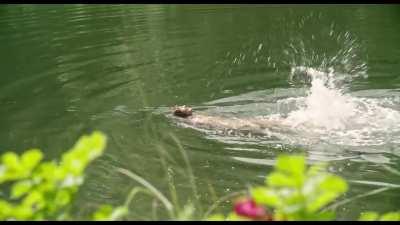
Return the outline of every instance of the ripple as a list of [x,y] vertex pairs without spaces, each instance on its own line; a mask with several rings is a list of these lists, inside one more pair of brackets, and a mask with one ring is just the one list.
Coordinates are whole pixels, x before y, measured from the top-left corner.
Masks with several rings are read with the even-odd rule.
[[[352,92],[350,97],[367,104],[366,111],[362,111],[362,116],[367,116],[371,118],[365,119],[361,128],[349,126],[348,130],[333,130],[326,133],[319,133],[319,130],[313,131],[311,127],[306,127],[298,131],[294,128],[294,133],[285,133],[273,131],[270,135],[261,136],[257,135],[253,136],[251,133],[229,132],[214,130],[210,130],[179,122],[177,124],[206,133],[208,139],[215,140],[232,145],[258,145],[285,144],[297,146],[302,146],[308,150],[311,158],[315,156],[319,161],[327,161],[349,159],[356,157],[366,161],[370,161],[375,163],[390,164],[390,159],[382,155],[382,153],[393,153],[391,149],[398,149],[399,146],[397,140],[400,134],[396,128],[397,122],[385,123],[386,120],[400,120],[396,113],[400,106],[399,98],[400,94],[397,90],[365,90],[357,92]],[[304,94],[304,89],[282,89],[250,92],[245,94],[216,100],[194,108],[198,108],[202,114],[213,116],[248,118],[253,118],[261,116],[267,117],[275,114],[288,115],[294,110],[298,110],[298,103],[292,104],[298,100],[302,100],[305,97],[297,97]],[[345,151],[351,151],[353,155],[345,156],[340,156]],[[375,155],[366,154],[360,155],[358,153],[375,153]],[[376,124],[380,119],[384,120]],[[389,144],[393,147],[388,148]],[[330,102],[327,98],[325,101]]]

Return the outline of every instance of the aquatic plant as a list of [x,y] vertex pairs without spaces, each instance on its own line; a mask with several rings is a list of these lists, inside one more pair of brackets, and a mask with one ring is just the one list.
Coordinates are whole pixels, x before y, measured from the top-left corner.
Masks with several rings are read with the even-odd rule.
[[[89,163],[102,155],[106,145],[106,136],[100,132],[94,132],[88,136],[82,136],[73,147],[62,155],[61,160],[42,161],[43,157],[43,153],[38,149],[32,149],[28,150],[21,155],[11,152],[6,152],[1,156],[0,173],[1,196],[0,203],[0,220],[71,220],[70,212],[73,199],[79,187],[84,182],[84,173]],[[104,205],[93,215],[93,219],[106,220],[119,218],[128,212],[126,209],[121,207],[114,209],[110,206]],[[2,192],[8,190],[8,194]]]

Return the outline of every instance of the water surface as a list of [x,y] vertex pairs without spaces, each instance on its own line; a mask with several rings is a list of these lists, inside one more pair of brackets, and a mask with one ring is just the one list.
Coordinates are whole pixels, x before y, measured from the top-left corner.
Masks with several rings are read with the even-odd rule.
[[[0,9],[0,91],[1,151],[14,150],[21,152],[32,147],[41,147],[48,158],[58,157],[73,144],[80,135],[99,129],[109,135],[106,154],[89,168],[86,181],[78,196],[76,207],[79,217],[87,214],[100,204],[107,203],[115,205],[123,203],[130,189],[137,184],[118,172],[116,168],[129,169],[142,176],[168,194],[168,178],[173,179],[182,204],[191,196],[188,174],[174,138],[178,140],[189,156],[204,210],[217,198],[244,188],[248,185],[262,183],[266,174],[271,170],[276,156],[282,153],[305,153],[310,162],[330,162],[330,171],[351,181],[346,199],[378,188],[382,185],[400,184],[400,177],[385,168],[389,167],[400,170],[399,126],[397,113],[400,109],[400,31],[398,27],[400,8],[394,5],[371,6],[355,5],[350,6],[234,5],[2,5]],[[314,121],[323,126],[322,130],[301,127],[294,133],[278,132],[269,137],[255,137],[221,134],[182,126],[167,116],[170,106],[187,104],[212,115],[255,117],[277,115],[289,118],[290,112],[300,112],[291,116],[295,122]],[[339,208],[339,219],[355,219],[361,211],[374,210],[381,212],[398,209],[400,192],[396,189],[359,199]],[[332,89],[334,93],[327,91],[328,84],[311,86],[311,81],[307,76],[292,74],[292,70],[302,66],[318,70],[333,68]],[[148,219],[152,216],[149,198],[140,196],[132,206],[131,219]],[[345,105],[350,101],[362,110],[356,115],[351,115],[352,108]],[[160,150],[167,163],[167,170],[160,161]],[[301,111],[307,99],[316,101],[305,108]],[[313,89],[313,98],[308,96]]]

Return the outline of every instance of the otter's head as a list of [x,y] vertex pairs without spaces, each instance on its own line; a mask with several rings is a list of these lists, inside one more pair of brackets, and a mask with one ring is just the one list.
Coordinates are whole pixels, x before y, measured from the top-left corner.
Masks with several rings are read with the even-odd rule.
[[192,108],[188,107],[187,108],[184,104],[184,106],[175,106],[173,110],[173,114],[176,116],[184,118],[188,117],[192,115]]

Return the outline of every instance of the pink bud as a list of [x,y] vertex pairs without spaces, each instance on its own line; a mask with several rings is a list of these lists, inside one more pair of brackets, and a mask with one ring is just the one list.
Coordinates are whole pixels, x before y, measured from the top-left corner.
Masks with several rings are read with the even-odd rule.
[[236,213],[238,215],[255,219],[265,218],[267,216],[266,211],[263,207],[256,204],[253,199],[245,198],[246,199],[242,199],[236,202],[234,206],[234,210]]

